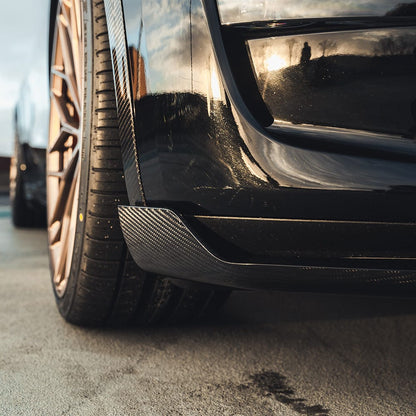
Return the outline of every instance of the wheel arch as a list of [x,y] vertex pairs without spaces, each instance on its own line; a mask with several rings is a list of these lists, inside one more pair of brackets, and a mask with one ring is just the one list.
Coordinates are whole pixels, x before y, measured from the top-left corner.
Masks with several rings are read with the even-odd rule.
[[139,163],[136,145],[135,120],[130,72],[130,62],[127,44],[123,5],[121,0],[104,0],[112,62],[114,83],[116,94],[116,104],[119,123],[121,148],[123,165],[126,185],[129,201],[131,205],[145,205],[145,198],[141,178]]

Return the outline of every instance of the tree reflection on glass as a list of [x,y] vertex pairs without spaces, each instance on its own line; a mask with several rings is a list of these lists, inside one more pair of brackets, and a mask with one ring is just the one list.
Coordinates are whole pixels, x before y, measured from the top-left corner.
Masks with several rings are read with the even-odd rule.
[[[398,29],[379,29],[279,37],[249,41],[250,52],[260,91],[274,119],[299,124],[306,124],[347,128],[392,134],[410,138],[414,138],[416,83],[416,59],[414,54],[416,42],[416,32],[412,27]],[[280,62],[286,62],[285,67],[271,68],[266,64],[271,56],[280,56]]]

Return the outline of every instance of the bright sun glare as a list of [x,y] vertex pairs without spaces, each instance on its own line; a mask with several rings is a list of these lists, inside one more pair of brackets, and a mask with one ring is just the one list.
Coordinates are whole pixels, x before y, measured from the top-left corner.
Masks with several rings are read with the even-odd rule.
[[286,65],[286,61],[279,56],[275,54],[268,57],[265,61],[265,65],[268,71],[275,71],[284,68]]

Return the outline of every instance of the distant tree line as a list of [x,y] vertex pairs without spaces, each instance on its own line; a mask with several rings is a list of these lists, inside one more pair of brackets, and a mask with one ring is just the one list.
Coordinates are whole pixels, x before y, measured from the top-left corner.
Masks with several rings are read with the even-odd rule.
[[374,54],[380,56],[405,55],[413,53],[413,51],[416,45],[416,41],[415,37],[411,36],[402,35],[400,36],[394,36],[386,37],[379,40],[377,45],[374,49]]

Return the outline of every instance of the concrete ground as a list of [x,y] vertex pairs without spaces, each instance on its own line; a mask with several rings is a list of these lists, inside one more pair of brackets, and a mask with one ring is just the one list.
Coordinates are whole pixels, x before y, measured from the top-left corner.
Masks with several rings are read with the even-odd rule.
[[416,415],[416,302],[411,299],[395,299],[337,295],[273,293],[235,293],[215,319],[192,326],[149,328],[103,329],[85,329],[69,325],[62,320],[55,307],[49,280],[45,230],[15,230],[11,225],[7,196],[0,196],[0,415],[164,415],[265,415],[328,415],[398,416]]

